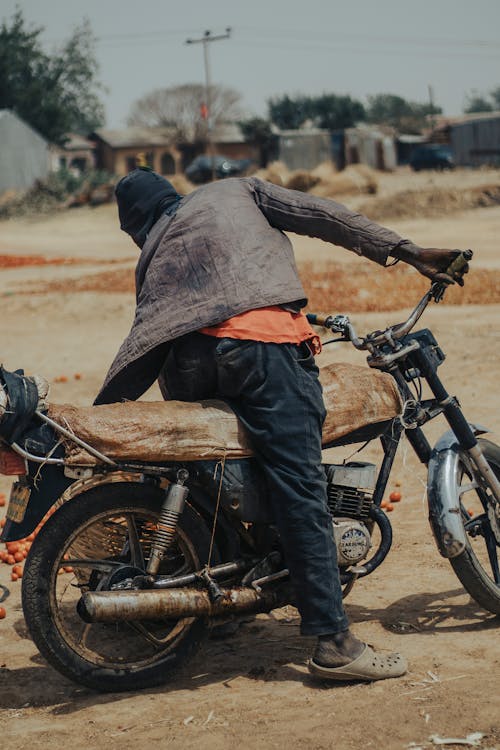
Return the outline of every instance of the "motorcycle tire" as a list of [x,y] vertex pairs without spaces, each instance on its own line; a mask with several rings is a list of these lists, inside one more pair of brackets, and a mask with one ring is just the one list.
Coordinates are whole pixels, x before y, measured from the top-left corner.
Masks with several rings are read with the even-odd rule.
[[[497,544],[488,519],[477,493],[473,499],[468,492],[461,496],[460,507],[467,539],[466,546],[462,553],[449,560],[457,576],[468,593],[483,608],[496,615],[500,615],[500,570],[499,563],[500,545]],[[479,443],[486,459],[500,480],[500,447],[487,439],[479,439]],[[466,466],[459,460],[458,475],[467,476]],[[479,533],[473,533],[480,529]],[[488,553],[488,542],[490,549]]]
[[[89,590],[105,590],[109,576],[121,568],[125,577],[137,567],[137,558],[146,561],[164,494],[163,490],[152,485],[127,482],[102,485],[88,490],[61,506],[42,527],[33,543],[25,565],[22,590],[23,611],[30,634],[39,651],[56,670],[77,683],[99,691],[125,691],[151,687],[165,683],[184,665],[202,643],[208,631],[207,618],[110,623],[86,623],[79,616],[77,606],[82,593]],[[177,534],[160,567],[160,575],[180,575],[200,569],[208,562],[210,535],[203,518],[187,503],[178,523]]]

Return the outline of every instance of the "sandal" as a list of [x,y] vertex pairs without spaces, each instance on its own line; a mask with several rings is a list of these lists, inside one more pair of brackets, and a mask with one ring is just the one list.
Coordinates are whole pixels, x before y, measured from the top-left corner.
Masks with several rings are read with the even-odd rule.
[[309,672],[324,679],[344,681],[353,680],[371,681],[402,676],[407,670],[407,663],[405,658],[397,653],[381,654],[374,651],[368,644],[359,657],[347,664],[339,667],[325,667],[316,663],[313,657],[308,663]]

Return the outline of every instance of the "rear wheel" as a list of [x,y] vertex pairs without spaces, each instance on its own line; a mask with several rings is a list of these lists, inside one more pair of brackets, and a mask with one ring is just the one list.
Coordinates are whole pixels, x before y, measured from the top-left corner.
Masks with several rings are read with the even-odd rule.
[[[460,498],[460,511],[467,537],[466,547],[460,555],[449,560],[456,574],[471,597],[488,611],[500,616],[500,564],[499,560],[500,546],[495,533],[495,524],[497,531],[500,526],[500,517],[498,505],[491,496],[490,492],[482,489],[474,477],[467,457],[462,457],[458,464],[458,483]],[[485,439],[479,439],[479,443],[486,459],[500,480],[500,447]],[[494,502],[496,509],[496,521],[493,516],[494,512],[491,507]]]
[[[164,494],[160,488],[136,483],[114,483],[91,489],[60,507],[42,528],[32,545],[23,576],[23,610],[33,641],[50,664],[70,679],[94,689],[108,691],[134,690],[164,683],[181,667],[200,644],[207,630],[205,618],[192,618],[114,623],[85,623],[76,610],[81,595],[87,591],[106,590],[111,576],[130,575],[147,564],[153,535]],[[200,569],[208,560],[210,537],[203,519],[187,504],[178,524],[177,535],[161,564],[160,575],[180,575]]]

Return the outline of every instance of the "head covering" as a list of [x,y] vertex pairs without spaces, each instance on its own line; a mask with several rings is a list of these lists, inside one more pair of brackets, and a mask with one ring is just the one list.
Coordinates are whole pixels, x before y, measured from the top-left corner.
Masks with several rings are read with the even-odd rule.
[[115,189],[121,229],[129,234],[137,245],[142,248],[151,228],[163,213],[172,214],[176,211],[178,204],[182,197],[168,180],[148,168],[136,168],[119,181]]

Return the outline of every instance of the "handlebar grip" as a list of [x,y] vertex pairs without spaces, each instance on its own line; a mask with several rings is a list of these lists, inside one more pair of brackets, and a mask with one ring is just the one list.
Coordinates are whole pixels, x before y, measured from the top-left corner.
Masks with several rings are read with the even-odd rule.
[[473,256],[473,251],[469,249],[461,252],[453,261],[447,269],[445,273],[453,277],[454,273],[459,273],[467,264]]
[[328,323],[333,319],[331,314],[326,315],[322,314],[307,313],[306,317],[308,321],[311,325],[315,325],[319,326],[328,327]]

